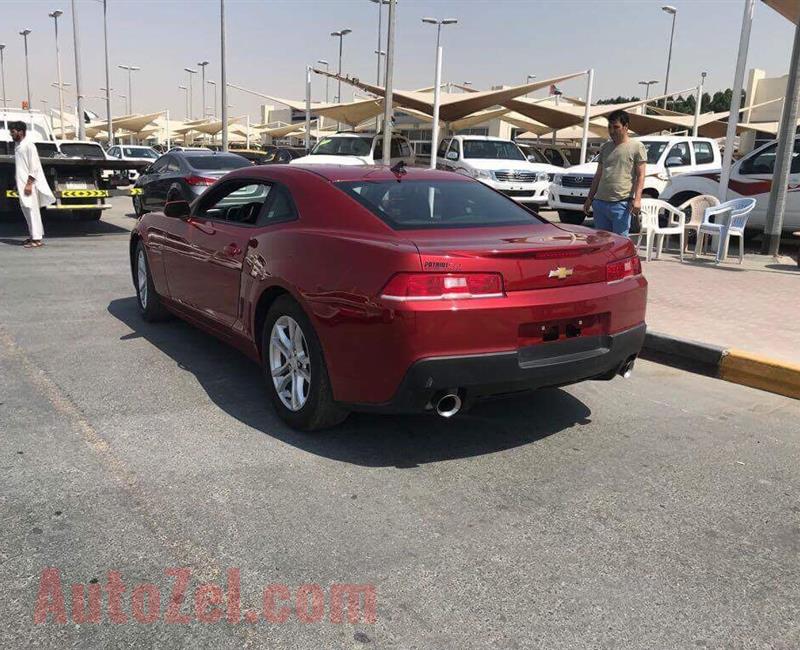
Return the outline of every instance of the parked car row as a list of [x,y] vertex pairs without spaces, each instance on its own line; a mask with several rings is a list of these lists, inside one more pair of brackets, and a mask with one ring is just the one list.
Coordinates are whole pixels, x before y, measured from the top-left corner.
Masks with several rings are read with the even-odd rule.
[[[777,142],[767,143],[744,156],[732,165],[726,197],[720,197],[721,154],[717,141],[708,138],[681,136],[647,136],[640,138],[647,152],[647,162],[643,196],[663,199],[677,206],[696,196],[707,194],[726,200],[747,197],[756,198],[756,205],[750,215],[747,227],[754,231],[764,228],[777,151]],[[549,188],[548,207],[558,211],[559,218],[563,223],[582,224],[586,217],[583,207],[596,171],[596,162],[590,162],[566,168],[555,176]],[[785,230],[797,230],[800,225],[800,135],[795,141],[788,185],[788,192],[783,226]]]

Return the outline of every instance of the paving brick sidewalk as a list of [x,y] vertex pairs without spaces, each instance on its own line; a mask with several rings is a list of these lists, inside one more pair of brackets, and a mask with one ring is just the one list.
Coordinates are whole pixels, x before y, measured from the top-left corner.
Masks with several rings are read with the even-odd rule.
[[716,266],[711,257],[693,261],[690,254],[682,265],[677,256],[664,253],[659,261],[643,262],[644,273],[649,283],[647,321],[649,330],[726,347],[733,347],[779,360],[800,364],[800,271],[795,260],[785,255],[777,259],[759,255],[746,255],[743,265],[731,262]]

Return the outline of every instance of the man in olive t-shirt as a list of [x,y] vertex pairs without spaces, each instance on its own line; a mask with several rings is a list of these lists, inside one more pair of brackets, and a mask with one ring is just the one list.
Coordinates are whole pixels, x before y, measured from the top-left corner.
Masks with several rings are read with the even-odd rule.
[[603,144],[599,153],[596,173],[584,207],[584,213],[593,213],[595,229],[609,231],[625,236],[629,234],[631,214],[638,215],[641,209],[641,199],[644,182],[647,157],[645,146],[640,142],[628,137],[629,115],[624,111],[619,110],[612,113],[607,117],[610,140]]

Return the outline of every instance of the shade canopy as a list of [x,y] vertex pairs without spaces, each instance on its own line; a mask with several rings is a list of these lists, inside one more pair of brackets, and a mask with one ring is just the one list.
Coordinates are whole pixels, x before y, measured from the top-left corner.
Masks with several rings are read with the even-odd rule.
[[[482,110],[501,105],[505,106],[508,101],[525,94],[570,79],[582,76],[586,72],[578,72],[531,83],[497,90],[462,93],[440,93],[440,106],[439,110],[440,120],[446,123],[450,123]],[[401,108],[409,108],[433,115],[434,94],[430,92],[393,90],[392,96],[394,105]],[[314,69],[315,73],[336,79],[381,97],[385,96],[385,88],[361,81],[357,78],[339,75],[321,70]]]
[[800,2],[797,0],[761,0],[766,4],[792,22],[796,24],[800,24]]

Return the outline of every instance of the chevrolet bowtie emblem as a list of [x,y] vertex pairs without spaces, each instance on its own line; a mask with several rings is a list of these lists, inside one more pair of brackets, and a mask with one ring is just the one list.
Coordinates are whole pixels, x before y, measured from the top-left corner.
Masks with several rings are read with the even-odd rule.
[[559,279],[565,279],[573,274],[573,269],[569,269],[564,267],[557,267],[559,268],[550,271],[548,277],[551,278],[555,277]]

